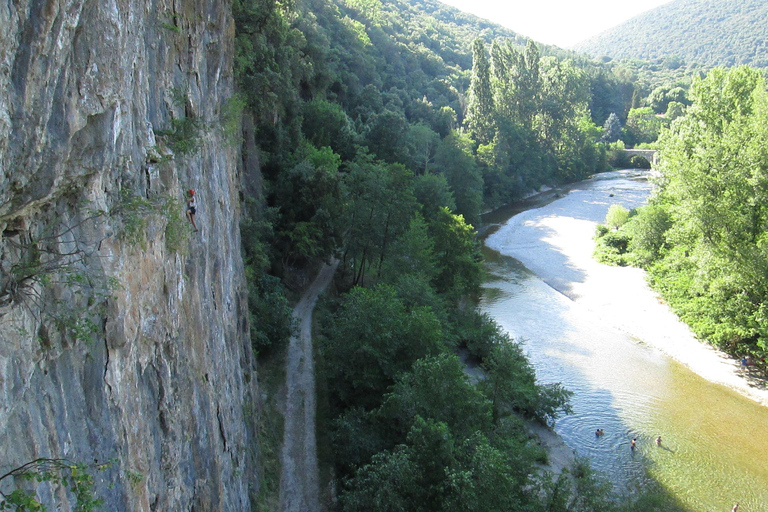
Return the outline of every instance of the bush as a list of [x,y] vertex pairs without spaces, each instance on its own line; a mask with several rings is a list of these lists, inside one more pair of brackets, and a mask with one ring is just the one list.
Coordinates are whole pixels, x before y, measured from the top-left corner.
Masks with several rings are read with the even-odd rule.
[[627,251],[631,238],[625,230],[609,232],[602,236],[597,238],[594,252],[594,256],[597,261],[611,265],[625,266],[629,263],[630,256]]
[[486,313],[481,314],[476,311],[473,311],[467,314],[462,314],[458,321],[459,339],[459,343],[464,346],[473,357],[477,358],[480,362],[484,362],[498,344],[512,342],[509,337],[495,321]]
[[618,204],[614,204],[610,206],[605,218],[605,224],[616,231],[628,221],[630,214],[629,210]]
[[637,209],[636,214],[627,225],[626,229],[631,235],[629,250],[632,254],[637,264],[644,268],[648,267],[652,262],[660,257],[662,251],[666,246],[666,233],[671,226],[669,215],[665,209],[655,205],[648,205]]
[[630,239],[629,235],[623,231],[618,231],[616,232],[610,232],[601,238],[602,243],[608,247],[616,250],[620,254],[626,254]]
[[598,224],[596,227],[595,239],[599,238],[605,235],[610,231],[608,227],[607,226],[602,224]]

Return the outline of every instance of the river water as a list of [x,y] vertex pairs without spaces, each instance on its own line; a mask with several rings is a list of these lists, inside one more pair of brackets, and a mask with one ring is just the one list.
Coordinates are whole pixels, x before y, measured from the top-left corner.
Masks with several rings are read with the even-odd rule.
[[[542,383],[561,382],[574,393],[572,401],[574,414],[558,419],[554,429],[577,454],[590,460],[592,467],[607,476],[618,490],[631,492],[644,486],[650,477],[663,485],[687,511],[728,511],[738,502],[740,512],[768,511],[768,392],[763,385],[749,385],[739,374],[739,363],[698,342],[646,284],[642,270],[599,265],[592,257],[594,226],[603,221],[610,204],[618,203],[632,209],[645,203],[652,187],[641,171],[619,171],[602,174],[573,186],[564,196],[538,208],[485,216],[484,222],[500,224],[486,239],[487,277],[482,307],[516,339],[521,341]],[[604,428],[605,435],[597,439],[595,429]],[[631,439],[637,438],[637,450],[630,450]],[[658,435],[663,438],[660,447],[654,441]]]

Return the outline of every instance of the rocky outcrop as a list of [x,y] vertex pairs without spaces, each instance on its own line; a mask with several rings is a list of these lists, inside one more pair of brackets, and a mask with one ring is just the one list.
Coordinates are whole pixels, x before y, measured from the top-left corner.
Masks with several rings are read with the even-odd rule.
[[[227,139],[222,112],[233,89],[234,26],[228,1],[20,0],[0,5],[0,382],[0,473],[38,457],[62,457],[83,463],[114,461],[96,475],[96,494],[105,500],[104,510],[248,510],[257,489],[253,398],[256,394],[238,225],[241,186],[236,148]],[[39,488],[40,499],[68,511],[74,500],[61,488],[43,483]],[[189,188],[196,190],[198,233],[184,217],[184,193]]]

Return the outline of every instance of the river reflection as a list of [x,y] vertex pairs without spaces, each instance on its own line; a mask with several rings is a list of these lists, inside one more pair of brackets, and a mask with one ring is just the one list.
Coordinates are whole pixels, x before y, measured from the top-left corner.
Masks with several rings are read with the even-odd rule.
[[[608,476],[618,490],[632,491],[645,485],[646,470],[692,511],[727,511],[736,502],[740,502],[740,512],[766,510],[768,495],[768,409],[722,386],[706,381],[643,340],[633,336],[620,322],[609,322],[590,297],[592,281],[585,278],[574,284],[567,282],[564,272],[579,276],[579,259],[550,240],[544,247],[519,234],[498,245],[505,252],[518,255],[527,249],[513,246],[518,239],[537,255],[531,266],[543,266],[550,262],[570,268],[546,275],[549,285],[517,260],[485,248],[488,272],[483,308],[516,339],[521,340],[542,383],[560,382],[575,393],[572,401],[574,414],[557,421],[555,429],[578,455],[587,457],[595,468]],[[579,196],[571,196],[568,202],[550,204],[542,217],[567,216],[574,210],[585,220],[588,216],[574,202]],[[635,187],[619,174],[611,190]],[[637,438],[637,450],[630,450],[630,439]],[[554,259],[545,255],[546,250],[559,252]],[[577,301],[568,296],[573,289],[578,289]],[[597,427],[605,430],[605,436],[595,437]],[[660,435],[663,443],[658,447],[653,440]],[[585,195],[583,200],[594,202],[595,196]],[[594,289],[602,294],[604,284]],[[619,293],[611,300],[622,300]],[[610,269],[630,272],[634,269]]]

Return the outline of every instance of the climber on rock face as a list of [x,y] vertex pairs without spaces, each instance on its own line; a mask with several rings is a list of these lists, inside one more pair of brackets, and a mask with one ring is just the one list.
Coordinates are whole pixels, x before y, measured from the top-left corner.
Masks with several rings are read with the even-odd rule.
[[186,214],[193,226],[195,232],[199,232],[195,222],[196,206],[195,193],[193,189],[188,190],[189,198],[187,202],[187,207]]

